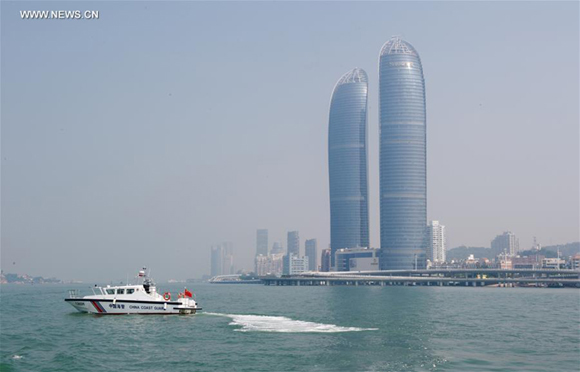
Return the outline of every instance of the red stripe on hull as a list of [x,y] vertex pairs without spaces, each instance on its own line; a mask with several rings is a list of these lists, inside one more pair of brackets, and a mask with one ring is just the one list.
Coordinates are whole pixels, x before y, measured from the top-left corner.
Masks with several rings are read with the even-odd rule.
[[195,315],[196,313],[197,312],[193,312],[189,314],[182,314],[178,312],[166,313],[168,312],[146,313],[117,313],[108,312],[104,313],[99,313],[99,315]]
[[102,313],[102,311],[98,305],[97,305],[95,301],[91,301],[93,305],[96,309],[99,312],[97,313]]

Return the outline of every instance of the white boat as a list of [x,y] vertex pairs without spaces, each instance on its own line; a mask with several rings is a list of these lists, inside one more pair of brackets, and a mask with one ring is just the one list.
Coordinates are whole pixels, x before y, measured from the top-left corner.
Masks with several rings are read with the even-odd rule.
[[170,292],[159,294],[153,281],[146,273],[146,269],[142,269],[139,273],[140,284],[99,287],[99,286],[92,287],[93,295],[81,297],[77,290],[69,290],[69,297],[64,300],[80,312],[107,315],[126,314],[194,314],[201,309],[195,300],[192,293],[185,288],[183,293],[179,293],[176,300],[173,300]]

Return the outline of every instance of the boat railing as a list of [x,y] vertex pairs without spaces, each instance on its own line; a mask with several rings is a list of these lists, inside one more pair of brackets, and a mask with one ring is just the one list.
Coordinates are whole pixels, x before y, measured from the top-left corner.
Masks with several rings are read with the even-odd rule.
[[[102,288],[103,287],[99,287],[95,285],[95,287],[91,287],[91,289],[93,293],[93,295],[103,295],[105,294]],[[97,292],[95,290],[96,288]]]
[[79,290],[77,289],[73,289],[68,291],[69,294],[69,298],[78,298],[80,297]]

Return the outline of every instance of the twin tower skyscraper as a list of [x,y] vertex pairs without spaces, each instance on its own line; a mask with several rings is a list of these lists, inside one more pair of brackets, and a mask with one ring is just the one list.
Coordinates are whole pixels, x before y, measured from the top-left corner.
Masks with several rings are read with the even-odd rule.
[[[416,269],[425,268],[427,240],[426,183],[426,113],[424,77],[420,57],[413,46],[399,37],[393,37],[381,48],[379,65],[380,175],[380,246],[381,250],[379,263],[381,270]],[[368,177],[367,144],[368,77],[364,70],[355,68],[341,77],[334,88],[330,105],[328,146],[331,223],[331,260],[334,267],[335,251],[342,248],[369,247]]]

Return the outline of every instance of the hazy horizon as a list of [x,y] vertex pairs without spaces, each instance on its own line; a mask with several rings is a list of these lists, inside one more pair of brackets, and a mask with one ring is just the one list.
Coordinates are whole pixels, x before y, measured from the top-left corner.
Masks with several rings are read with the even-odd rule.
[[[257,228],[269,229],[269,249],[276,240],[286,248],[286,231],[299,230],[302,254],[305,239],[317,238],[319,251],[330,244],[327,150],[329,102],[334,85],[343,74],[356,66],[369,73],[368,139],[370,243],[379,248],[378,59],[380,48],[393,35],[402,35],[420,53],[425,77],[427,109],[427,219],[440,221],[447,229],[449,249],[462,245],[488,247],[493,238],[507,229],[517,235],[523,250],[532,245],[534,235],[542,246],[580,241],[579,64],[579,4],[575,2],[363,2],[214,2],[42,2],[2,2],[1,21],[1,268],[6,272],[91,281],[107,281],[124,277],[147,265],[158,280],[199,277],[210,272],[210,246],[227,240],[233,243],[236,268],[252,269]],[[19,10],[99,9],[99,20],[21,20]]]

